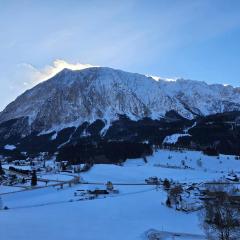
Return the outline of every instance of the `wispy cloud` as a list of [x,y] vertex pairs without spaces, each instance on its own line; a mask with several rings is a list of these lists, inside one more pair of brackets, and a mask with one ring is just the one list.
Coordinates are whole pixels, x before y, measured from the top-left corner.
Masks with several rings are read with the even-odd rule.
[[21,78],[24,79],[22,83],[24,86],[28,87],[32,87],[37,84],[48,79],[52,77],[65,68],[71,69],[74,70],[79,70],[91,67],[97,67],[90,64],[84,64],[76,62],[77,63],[70,63],[66,61],[61,59],[57,59],[50,65],[44,66],[43,68],[39,69],[28,63],[23,63],[18,65],[21,70],[19,68],[19,73],[22,75]]
[[21,63],[16,65],[15,68],[9,71],[5,71],[5,74],[1,74],[0,77],[1,88],[0,89],[0,111],[9,103],[15,98],[19,95],[23,93],[24,91],[33,87],[39,83],[48,79],[52,77],[59,72],[65,68],[75,70],[79,70],[95,66],[88,64],[82,64],[78,62],[71,62],[71,63],[61,59],[57,59],[50,64],[45,66],[41,68],[36,67],[31,64],[27,63]]

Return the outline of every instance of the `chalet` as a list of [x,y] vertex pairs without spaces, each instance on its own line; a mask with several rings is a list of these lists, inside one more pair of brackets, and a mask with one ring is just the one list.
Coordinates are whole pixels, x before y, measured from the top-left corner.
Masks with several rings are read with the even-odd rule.
[[220,197],[223,198],[221,197],[226,197],[229,195],[226,192],[222,191],[216,191],[204,190],[206,191],[202,191],[202,193],[204,196],[199,199],[204,200],[214,200]]
[[237,182],[239,181],[239,179],[237,175],[229,175],[225,178],[230,181]]
[[147,179],[145,179],[145,182],[148,184],[156,184],[156,185],[160,184],[160,179],[159,181],[158,177],[153,176],[155,177],[150,177]]
[[94,190],[88,190],[88,193],[94,195],[106,195],[110,193],[106,190],[104,189],[96,189]]
[[111,181],[108,181],[106,185],[106,189],[109,191],[113,191],[114,189],[113,185]]
[[28,162],[25,160],[14,160],[13,163],[15,166],[23,166],[28,165]]

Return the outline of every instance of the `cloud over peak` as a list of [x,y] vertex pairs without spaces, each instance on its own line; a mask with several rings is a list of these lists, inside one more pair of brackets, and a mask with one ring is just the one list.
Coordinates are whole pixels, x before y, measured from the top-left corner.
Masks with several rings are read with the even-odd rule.
[[20,64],[23,68],[23,73],[24,71],[27,78],[25,82],[24,81],[24,85],[32,87],[32,85],[38,84],[38,83],[46,80],[52,77],[65,68],[67,68],[73,70],[79,70],[92,67],[97,67],[95,66],[90,64],[74,63],[70,63],[66,61],[61,59],[56,59],[58,60],[54,60],[52,64],[39,69],[30,64],[25,63],[21,64]]

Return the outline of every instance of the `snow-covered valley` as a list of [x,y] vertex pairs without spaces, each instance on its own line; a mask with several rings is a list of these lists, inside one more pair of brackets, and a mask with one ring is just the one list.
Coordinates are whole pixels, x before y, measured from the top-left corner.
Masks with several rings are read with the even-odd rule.
[[[185,190],[194,183],[200,188],[205,182],[221,181],[231,183],[228,179],[228,175],[233,173],[239,175],[240,161],[235,159],[235,156],[219,155],[219,157],[203,155],[200,151],[180,151],[158,150],[153,155],[144,159],[127,160],[123,165],[103,164],[96,164],[89,171],[81,173],[55,173],[41,174],[37,177],[52,180],[68,180],[72,177],[80,176],[80,183],[69,186],[68,184],[61,186],[44,186],[40,188],[20,191],[16,188],[14,193],[6,193],[12,191],[10,185],[1,192],[2,205],[9,209],[0,211],[0,231],[2,239],[16,240],[34,239],[38,240],[47,239],[69,240],[82,239],[87,240],[100,239],[104,240],[111,239],[147,239],[147,236],[154,228],[162,239],[204,239],[199,217],[199,211],[176,211],[174,207],[170,208],[166,206],[167,193],[161,185],[146,184],[145,179],[154,176],[163,179],[168,178],[172,183],[180,182]],[[108,181],[112,182],[116,192],[91,198],[84,193],[88,190],[99,189],[105,189]],[[195,201],[194,191],[186,201],[191,202]],[[233,185],[239,188],[239,183]]]

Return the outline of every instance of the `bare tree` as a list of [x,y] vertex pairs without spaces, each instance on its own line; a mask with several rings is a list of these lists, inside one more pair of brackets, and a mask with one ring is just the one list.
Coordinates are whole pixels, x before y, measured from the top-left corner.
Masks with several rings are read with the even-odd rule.
[[31,186],[36,186],[37,184],[37,177],[36,170],[33,170],[31,180]]
[[166,177],[163,182],[163,185],[165,190],[169,190],[171,186],[171,183],[170,182]]
[[182,200],[181,195],[183,191],[183,189],[181,185],[177,185],[173,187],[172,187],[169,192],[169,195],[170,201],[174,203],[176,207],[177,210],[179,206],[179,205]]
[[220,194],[216,194],[215,199],[205,201],[203,212],[201,213],[203,223],[202,225],[208,239],[215,240],[217,239],[222,240],[236,240],[240,238],[240,213],[239,202],[237,205],[225,192]]
[[0,161],[0,175],[3,175],[4,173],[4,169],[3,171],[1,160]]
[[3,203],[1,195],[0,197],[0,210],[4,209],[3,208]]

